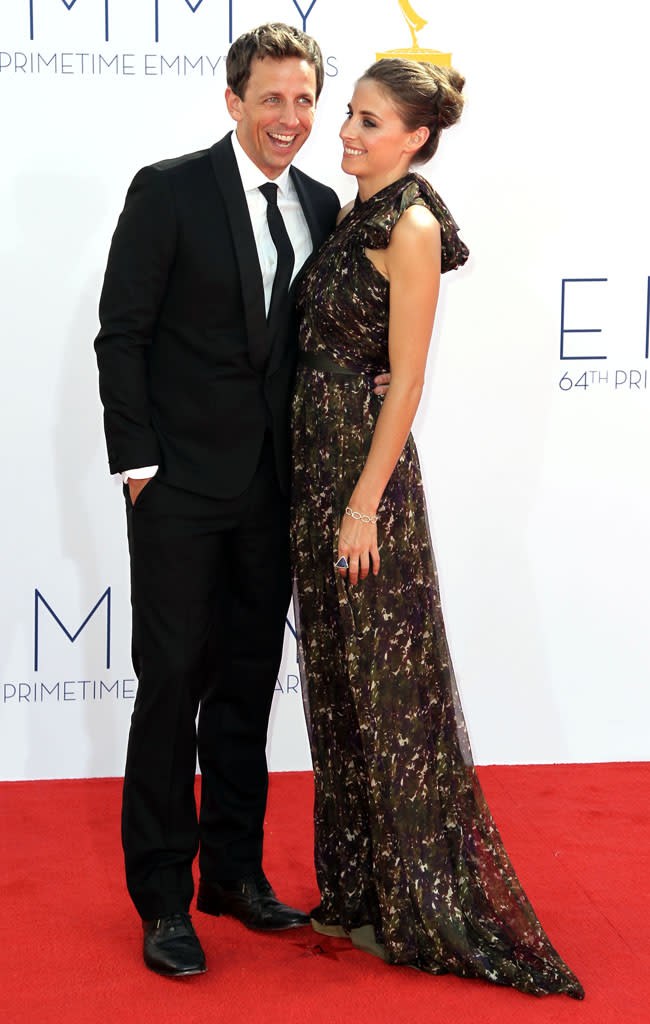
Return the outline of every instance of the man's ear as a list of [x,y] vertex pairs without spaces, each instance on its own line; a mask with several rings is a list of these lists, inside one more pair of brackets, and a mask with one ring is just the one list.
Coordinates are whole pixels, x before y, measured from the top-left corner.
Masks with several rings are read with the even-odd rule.
[[230,115],[235,121],[239,121],[242,115],[241,108],[241,99],[228,87],[225,93],[226,106]]

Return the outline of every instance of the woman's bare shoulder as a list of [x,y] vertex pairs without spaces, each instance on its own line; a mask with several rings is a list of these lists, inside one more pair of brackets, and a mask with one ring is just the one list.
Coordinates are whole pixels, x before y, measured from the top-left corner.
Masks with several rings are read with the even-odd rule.
[[339,225],[346,216],[350,213],[354,206],[354,200],[352,200],[343,207],[339,212],[337,219],[337,225]]
[[426,235],[435,237],[440,234],[440,225],[434,214],[423,204],[416,203],[407,208],[400,217],[395,227],[395,232],[399,228],[398,236],[403,235],[411,237]]

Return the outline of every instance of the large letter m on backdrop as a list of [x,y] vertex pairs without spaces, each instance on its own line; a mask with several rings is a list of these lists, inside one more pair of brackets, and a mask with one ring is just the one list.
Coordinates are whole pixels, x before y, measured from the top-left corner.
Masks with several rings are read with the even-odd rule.
[[[155,0],[155,41],[160,42],[160,14],[161,0]],[[205,0],[184,0],[184,2],[193,14],[200,8]],[[233,0],[228,0],[229,30],[229,42],[232,42],[233,6]]]
[[[151,10],[154,24],[154,39],[157,44],[161,37],[161,23],[163,12],[180,6],[195,15],[207,0],[147,0],[147,8]],[[29,7],[30,40],[34,41],[35,37],[36,12],[48,8],[63,6],[69,13],[81,0],[25,0]],[[99,12],[103,13],[105,42],[109,42],[109,12],[116,0],[84,0],[84,6],[91,6]],[[230,43],[233,39],[233,8],[234,0],[210,0],[213,6],[227,11]],[[299,12],[305,29],[307,18],[318,0],[313,0],[304,13],[298,0],[293,0],[293,4]],[[123,4],[128,0],[118,0]]]
[[70,632],[40,592],[35,588],[34,635],[34,671],[39,671],[39,615],[40,605],[44,606],[70,641],[74,643],[102,603],[106,600],[106,669],[110,668],[110,640],[111,618],[111,589],[109,586],[96,603],[74,634]]
[[[94,3],[101,3],[104,9],[105,41],[109,41],[109,0],[93,0]],[[29,0],[30,30],[30,39],[33,41],[35,37],[35,13],[34,11],[36,0]],[[79,0],[58,0],[70,12]],[[48,0],[49,4],[57,1],[55,0]],[[41,5],[46,0],[40,0]]]

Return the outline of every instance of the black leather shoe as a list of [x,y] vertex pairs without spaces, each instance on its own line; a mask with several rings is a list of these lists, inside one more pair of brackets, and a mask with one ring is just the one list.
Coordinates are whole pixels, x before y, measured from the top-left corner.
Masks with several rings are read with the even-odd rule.
[[309,919],[307,915],[298,910],[283,904],[278,900],[270,884],[264,875],[260,874],[241,879],[216,882],[200,879],[197,900],[197,910],[216,916],[224,914],[238,919],[248,928],[256,930],[282,930],[309,925]]
[[179,977],[203,973],[207,970],[204,952],[192,925],[190,915],[185,913],[175,913],[150,921],[143,921],[144,936],[143,953],[145,964],[153,971],[169,977]]

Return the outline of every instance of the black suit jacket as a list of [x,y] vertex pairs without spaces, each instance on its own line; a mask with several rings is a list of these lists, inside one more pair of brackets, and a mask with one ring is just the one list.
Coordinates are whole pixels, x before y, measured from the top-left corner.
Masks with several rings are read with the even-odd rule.
[[[261,272],[244,192],[229,134],[212,148],[143,168],[132,181],[112,242],[100,303],[101,329],[95,341],[110,469],[114,472],[158,463],[160,477],[174,486],[220,498],[231,498],[244,491],[255,470],[266,427],[271,425],[280,482],[286,490],[289,477],[288,412],[297,347],[293,313],[277,326],[267,366],[256,367],[250,341],[267,328]],[[292,167],[291,173],[316,249],[332,229],[340,205],[335,192]]]

